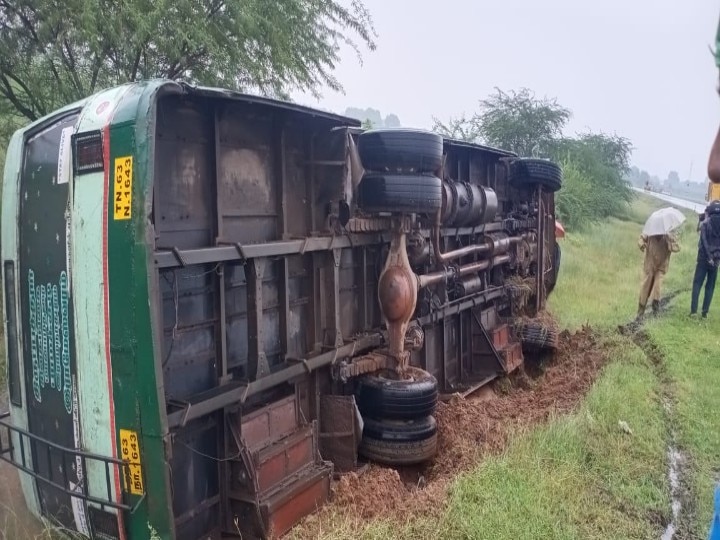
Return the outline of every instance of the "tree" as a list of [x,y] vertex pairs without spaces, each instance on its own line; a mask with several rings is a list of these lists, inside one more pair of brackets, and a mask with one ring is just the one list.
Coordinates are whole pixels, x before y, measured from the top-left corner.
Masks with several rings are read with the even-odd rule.
[[344,114],[349,117],[354,118],[364,123],[368,122],[373,126],[377,128],[391,128],[400,127],[400,121],[397,115],[391,113],[384,118],[379,110],[372,108],[368,108],[364,109],[355,107],[347,107]]
[[387,128],[397,128],[401,126],[401,124],[398,116],[394,114],[391,113],[386,116],[384,122],[384,126]]
[[370,130],[374,129],[374,123],[368,118],[366,118],[362,123],[361,125],[362,129],[366,130]]
[[505,92],[496,88],[495,93],[487,99],[480,102],[481,108],[474,121],[478,124],[481,136],[487,144],[514,151],[521,156],[531,156],[546,153],[553,141],[560,137],[563,128],[571,117],[571,111],[559,105],[555,99],[538,99],[533,92],[526,88],[516,91]]
[[555,99],[539,99],[528,89],[524,88],[518,91],[505,92],[496,88],[495,93],[485,100],[480,101],[480,111],[469,117],[463,115],[456,118],[451,117],[446,124],[433,116],[433,130],[444,136],[471,142],[479,142],[513,151],[522,156],[528,156],[547,153],[551,143],[559,138],[565,125],[571,116],[570,110],[559,105]]
[[15,115],[34,120],[61,106],[118,83],[158,77],[187,80],[203,84],[284,97],[290,89],[308,90],[317,95],[322,84],[338,91],[342,86],[332,73],[339,58],[339,46],[344,43],[354,48],[360,58],[359,42],[373,51],[375,33],[370,15],[360,0],[352,0],[349,7],[339,0],[122,0],[0,0],[0,111],[10,109]]
[[469,118],[464,115],[456,118],[451,117],[446,124],[433,116],[433,125],[432,130],[444,137],[460,140],[467,142],[478,142],[481,136],[481,129],[477,119],[476,114]]
[[[559,192],[557,200],[563,216],[569,216],[567,198],[573,196],[582,201],[586,220],[591,221],[618,214],[633,199],[634,193],[626,178],[630,168],[629,162],[632,150],[632,146],[629,140],[620,136],[601,133],[585,133],[575,138],[567,138],[556,141],[552,144],[550,152],[554,160],[563,163],[566,171],[564,188]],[[571,171],[575,176],[570,175],[567,171]]]
[[679,173],[676,171],[670,171],[667,178],[668,185],[672,186],[676,186],[680,184],[680,180]]

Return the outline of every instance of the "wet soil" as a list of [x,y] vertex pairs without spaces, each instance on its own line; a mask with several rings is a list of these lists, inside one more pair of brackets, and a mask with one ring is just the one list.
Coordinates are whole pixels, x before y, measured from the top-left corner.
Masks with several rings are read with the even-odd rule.
[[437,455],[433,461],[422,466],[393,469],[373,464],[362,474],[346,474],[334,485],[332,502],[306,521],[303,536],[313,537],[312,526],[323,522],[323,514],[340,514],[356,519],[382,518],[405,523],[409,515],[441,513],[450,481],[460,472],[468,470],[484,457],[502,451],[513,430],[543,422],[551,415],[571,411],[581,400],[596,378],[600,369],[606,361],[591,329],[586,327],[573,334],[566,331],[560,335],[560,347],[554,355],[539,359],[526,359],[526,367],[508,378],[502,379],[465,398],[458,395],[439,405],[435,416],[438,423],[439,447]]

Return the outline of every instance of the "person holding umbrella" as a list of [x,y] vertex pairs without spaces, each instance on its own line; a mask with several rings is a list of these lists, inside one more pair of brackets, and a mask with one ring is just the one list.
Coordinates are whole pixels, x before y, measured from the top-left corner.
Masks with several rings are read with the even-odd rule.
[[720,260],[720,201],[713,201],[707,207],[705,213],[706,217],[703,221],[700,230],[700,236],[698,244],[698,253],[694,278],[691,302],[691,316],[696,316],[698,307],[699,295],[704,283],[705,291],[702,308],[702,317],[706,319],[714,292]]
[[680,250],[675,233],[676,229],[685,221],[685,216],[677,209],[667,207],[653,213],[646,222],[639,240],[639,249],[645,253],[643,272],[643,278],[639,298],[637,318],[641,319],[644,315],[648,300],[651,300],[653,313],[658,313],[660,302],[662,281],[668,269],[670,256]]

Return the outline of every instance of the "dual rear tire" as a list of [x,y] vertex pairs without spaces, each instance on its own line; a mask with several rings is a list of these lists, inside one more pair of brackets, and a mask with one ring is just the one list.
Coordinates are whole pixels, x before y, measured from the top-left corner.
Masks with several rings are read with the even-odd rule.
[[416,367],[409,367],[407,371],[408,378],[400,379],[392,376],[392,372],[382,372],[362,377],[358,380],[355,395],[364,422],[363,435],[359,453],[371,461],[393,466],[418,464],[432,459],[437,450],[437,425],[433,414],[437,405],[438,393],[437,380],[430,374]]
[[358,150],[363,167],[366,172],[359,186],[359,205],[365,210],[372,213],[412,213],[432,215],[439,211],[442,203],[442,182],[437,175],[442,166],[443,154],[443,138],[437,134],[418,130],[398,129],[369,130],[361,134],[358,141]]
[[[363,132],[358,138],[358,150],[363,167],[366,172],[359,186],[359,204],[366,211],[375,212],[434,214],[440,210],[442,202],[442,180],[438,178],[443,162],[443,137],[435,133],[419,130],[397,129],[381,129]],[[509,164],[508,183],[517,189],[531,189],[540,185],[549,191],[556,192],[562,188],[562,170],[558,165],[548,160],[533,158],[517,158]]]

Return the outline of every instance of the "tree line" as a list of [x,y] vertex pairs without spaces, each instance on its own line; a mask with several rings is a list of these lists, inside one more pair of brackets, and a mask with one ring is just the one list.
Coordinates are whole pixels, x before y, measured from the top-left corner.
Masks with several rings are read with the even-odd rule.
[[371,16],[360,0],[206,0],[0,0],[0,142],[3,156],[10,135],[14,130],[59,108],[103,89],[127,82],[156,78],[167,78],[286,98],[291,90],[309,91],[317,96],[321,87],[339,90],[343,87],[333,73],[343,45],[350,45],[361,60],[361,47],[374,51],[376,35]]
[[[374,51],[376,34],[370,14],[360,0],[242,0],[122,0],[0,0],[0,166],[10,134],[17,128],[102,89],[127,82],[156,78],[167,78],[286,98],[293,89],[319,94],[320,88],[343,89],[333,73],[343,44],[351,46],[362,60],[361,46]],[[499,90],[481,102],[477,113],[443,121],[435,119],[433,129],[449,137],[480,142],[514,151],[520,155],[550,157],[564,166],[565,183],[557,198],[557,213],[570,228],[578,227],[621,212],[633,195],[625,178],[629,169],[630,142],[621,136],[590,132],[571,137],[562,135],[572,113],[553,99],[539,99],[528,89],[506,92]],[[365,127],[393,127],[401,125],[396,115],[381,116],[375,109],[348,109],[350,115],[363,118]]]
[[572,116],[572,112],[558,103],[556,99],[539,98],[528,88],[515,91],[495,90],[493,94],[479,103],[479,110],[470,116],[463,115],[444,121],[434,118],[433,130],[445,136],[471,142],[478,142],[512,151],[521,156],[548,158],[557,162],[563,167],[564,183],[556,198],[557,215],[569,229],[577,229],[611,216],[623,215],[634,196],[631,186],[626,179],[629,170],[632,146],[629,140],[619,135],[596,132],[584,132],[573,137],[563,136],[563,131]]

